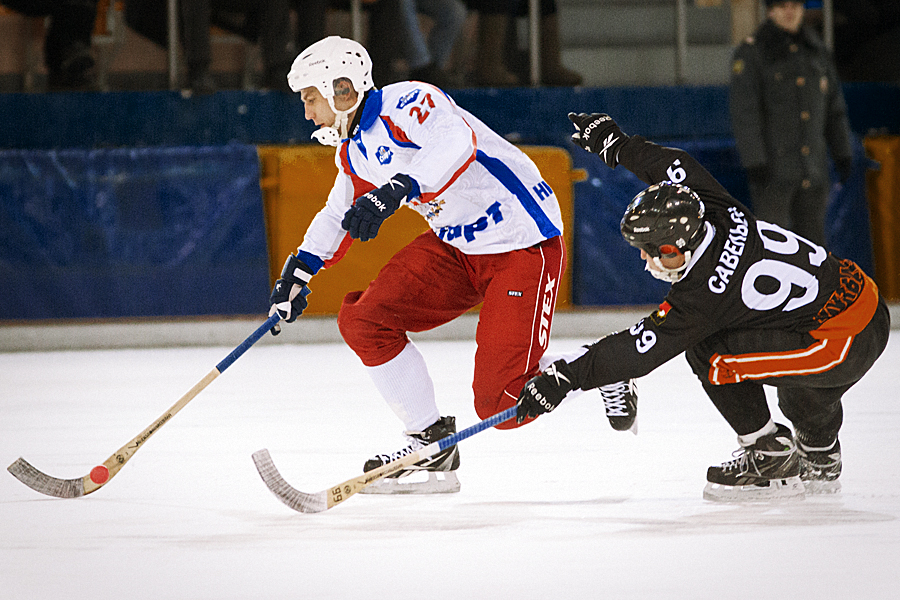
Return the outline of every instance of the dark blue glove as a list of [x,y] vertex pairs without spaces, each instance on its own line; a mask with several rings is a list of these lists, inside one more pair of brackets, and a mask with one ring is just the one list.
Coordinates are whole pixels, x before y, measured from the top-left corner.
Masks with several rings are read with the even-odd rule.
[[[344,229],[348,231],[351,237],[364,242],[375,238],[382,223],[397,210],[404,199],[411,195],[414,189],[418,191],[418,186],[414,180],[405,174],[397,174],[391,178],[388,183],[357,198],[353,206],[348,209],[344,216],[341,224]],[[418,196],[417,192],[411,196]]]
[[[313,274],[312,270],[295,255],[290,255],[286,261],[280,278],[276,281],[270,296],[270,306],[269,317],[278,311],[283,321],[290,323],[296,320],[302,313],[308,305],[306,298],[310,292],[307,283]],[[272,335],[278,335],[280,331],[280,323],[271,329]]]
[[839,181],[841,185],[845,185],[852,175],[853,169],[853,157],[847,157],[845,158],[841,158],[835,159],[836,167],[839,177]]
[[592,153],[598,154],[603,161],[611,168],[615,168],[618,164],[618,153],[620,146],[626,142],[629,138],[619,127],[609,115],[598,113],[589,114],[581,113],[569,113],[568,117],[574,124],[577,132],[571,136],[573,141],[582,148]]
[[544,413],[550,412],[556,408],[570,391],[576,387],[574,375],[565,360],[558,360],[540,374],[532,378],[523,388],[519,395],[517,406],[517,423],[521,423],[527,418],[532,418]]

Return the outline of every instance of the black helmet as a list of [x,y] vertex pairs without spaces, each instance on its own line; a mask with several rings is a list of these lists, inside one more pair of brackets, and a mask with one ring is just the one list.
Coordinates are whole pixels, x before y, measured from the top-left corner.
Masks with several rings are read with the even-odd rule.
[[620,224],[622,235],[629,244],[644,251],[652,257],[671,256],[679,252],[693,251],[699,246],[704,236],[704,205],[697,194],[685,186],[666,181],[648,187],[637,195],[628,206]]

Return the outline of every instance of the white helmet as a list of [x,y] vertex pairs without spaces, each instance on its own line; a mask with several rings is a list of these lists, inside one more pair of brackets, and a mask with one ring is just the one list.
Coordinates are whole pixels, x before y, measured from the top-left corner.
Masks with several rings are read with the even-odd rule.
[[294,61],[288,76],[289,87],[296,93],[307,87],[315,87],[326,99],[334,96],[333,81],[339,78],[348,78],[352,83],[356,91],[361,94],[374,87],[372,77],[372,62],[365,48],[356,41],[335,36],[329,36],[313,44],[300,53]]
[[[303,88],[315,87],[326,100],[336,116],[335,125],[340,125],[340,132],[334,127],[323,127],[312,135],[323,144],[336,146],[340,139],[347,136],[347,115],[358,107],[362,100],[365,92],[373,88],[372,69],[372,62],[365,48],[356,41],[336,36],[329,36],[311,45],[296,57],[288,75],[288,83],[293,92],[300,92]],[[334,106],[334,81],[342,78],[349,79],[358,96],[357,101],[349,110],[339,111]]]

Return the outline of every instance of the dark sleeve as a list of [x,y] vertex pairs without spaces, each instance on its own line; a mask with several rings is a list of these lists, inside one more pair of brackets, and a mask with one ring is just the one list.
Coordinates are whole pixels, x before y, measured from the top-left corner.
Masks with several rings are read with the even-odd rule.
[[850,130],[845,99],[843,95],[841,84],[833,62],[828,59],[828,78],[831,85],[828,100],[825,135],[829,149],[834,159],[850,159],[853,155]]
[[589,389],[646,375],[670,360],[709,335],[712,330],[711,320],[692,310],[684,310],[672,307],[667,300],[655,311],[628,329],[602,338],[590,346],[584,354],[570,363],[578,386],[582,389]]
[[757,53],[753,46],[745,43],[738,47],[733,58],[729,89],[729,106],[733,133],[742,165],[746,169],[765,166],[768,161],[764,137],[762,75]]
[[[570,363],[578,387],[585,390],[646,375],[681,352],[674,347],[663,353],[661,345],[657,345],[658,338],[656,332],[646,326],[649,317],[640,321],[628,329],[607,336],[592,344],[584,354]],[[655,347],[656,351],[648,354],[646,349]]]
[[649,185],[665,181],[670,181],[684,185],[697,192],[704,201],[711,197],[729,197],[728,192],[705,168],[686,152],[680,149],[660,146],[640,136],[632,136],[620,149],[618,155],[619,163]]

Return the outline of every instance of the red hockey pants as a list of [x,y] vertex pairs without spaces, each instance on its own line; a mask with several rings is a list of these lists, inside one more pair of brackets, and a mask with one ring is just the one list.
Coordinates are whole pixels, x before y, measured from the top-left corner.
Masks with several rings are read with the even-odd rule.
[[[524,384],[538,372],[538,361],[547,348],[560,280],[565,268],[565,251],[562,237],[556,237],[525,249],[500,254],[468,255],[439,240],[433,232],[428,231],[419,236],[393,256],[364,292],[350,292],[344,299],[338,318],[339,328],[345,340],[366,366],[378,366],[396,357],[409,341],[405,333],[426,331],[451,321],[482,302],[477,330],[473,390],[475,410],[482,420],[514,405]],[[517,426],[513,420],[497,426],[506,430]]]

